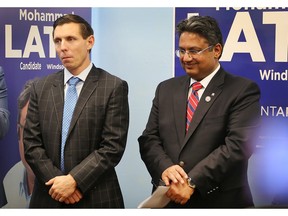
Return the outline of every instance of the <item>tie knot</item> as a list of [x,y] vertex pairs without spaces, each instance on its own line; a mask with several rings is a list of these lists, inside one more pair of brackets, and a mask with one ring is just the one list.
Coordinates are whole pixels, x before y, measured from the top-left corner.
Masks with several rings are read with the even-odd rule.
[[192,84],[192,89],[193,91],[197,91],[203,87],[201,83],[200,82],[196,82]]
[[69,85],[72,86],[70,85],[75,85],[81,80],[77,77],[71,77],[68,81]]

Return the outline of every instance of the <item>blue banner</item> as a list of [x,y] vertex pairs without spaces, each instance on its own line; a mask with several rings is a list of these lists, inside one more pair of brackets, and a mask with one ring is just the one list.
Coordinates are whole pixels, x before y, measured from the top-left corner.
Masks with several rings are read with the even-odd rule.
[[[214,17],[218,22],[223,35],[224,48],[220,63],[225,70],[233,74],[243,76],[255,81],[259,86],[261,90],[261,108],[262,124],[253,144],[255,148],[255,153],[250,159],[249,171],[248,175],[255,205],[258,206],[270,206],[274,203],[277,195],[288,197],[288,171],[286,167],[288,160],[288,100],[286,96],[288,89],[288,70],[287,66],[288,58],[288,12],[287,8],[262,8],[258,7],[252,8],[244,8],[223,7],[219,8],[175,8],[175,26],[182,20],[194,15],[209,16]],[[185,74],[177,57],[175,55],[175,76],[179,76]],[[175,41],[175,51],[178,47],[178,37],[176,34]],[[283,204],[288,205],[288,200]]]
[[[224,46],[223,54],[220,60],[221,65],[228,71],[235,74],[249,78],[257,82],[261,89],[261,114],[263,117],[284,118],[288,118],[288,100],[283,99],[283,92],[288,92],[288,86],[286,83],[288,79],[288,70],[287,66],[288,58],[288,54],[287,50],[288,44],[288,12],[286,8],[237,8],[221,8],[175,8],[175,20],[176,24],[181,20],[193,15],[206,15],[214,17],[218,22],[223,34]],[[185,73],[181,66],[177,57],[175,57],[175,77]],[[178,49],[178,38],[176,35],[175,44],[175,49]]]
[[[0,141],[0,182],[2,187],[2,182],[6,174],[14,165],[20,161],[18,140],[17,137],[17,99],[26,81],[37,77],[41,77],[57,71],[63,68],[60,61],[56,55],[52,34],[53,26],[53,22],[59,17],[69,13],[78,14],[91,23],[91,8],[0,8],[0,64],[4,70],[5,78],[8,90],[8,103],[10,114],[10,129],[4,139]],[[4,206],[6,202],[5,195],[0,187],[0,206]],[[17,195],[19,190],[19,185],[15,185],[11,182],[9,185],[10,189],[14,187]],[[10,190],[5,188],[5,191]]]

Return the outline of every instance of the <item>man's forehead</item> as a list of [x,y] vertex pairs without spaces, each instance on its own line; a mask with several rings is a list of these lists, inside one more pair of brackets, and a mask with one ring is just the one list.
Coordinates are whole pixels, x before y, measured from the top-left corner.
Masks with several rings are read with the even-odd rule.
[[80,25],[76,23],[64,23],[66,24],[56,26],[55,30],[54,31],[54,38],[58,36],[56,35],[63,35],[67,34],[76,35],[80,34]]

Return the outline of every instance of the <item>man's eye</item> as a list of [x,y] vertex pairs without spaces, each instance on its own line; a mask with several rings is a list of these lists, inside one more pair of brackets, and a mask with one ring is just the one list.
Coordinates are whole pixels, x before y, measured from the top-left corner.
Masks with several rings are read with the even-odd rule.
[[189,50],[188,52],[191,54],[196,54],[200,51],[194,50]]

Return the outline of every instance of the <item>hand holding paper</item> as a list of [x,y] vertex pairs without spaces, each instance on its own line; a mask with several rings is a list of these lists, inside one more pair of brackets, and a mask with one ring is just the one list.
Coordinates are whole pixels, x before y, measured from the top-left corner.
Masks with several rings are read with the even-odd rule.
[[170,201],[170,200],[166,195],[166,193],[169,189],[169,187],[165,186],[158,186],[157,188],[152,195],[139,204],[137,208],[162,208],[166,206]]

